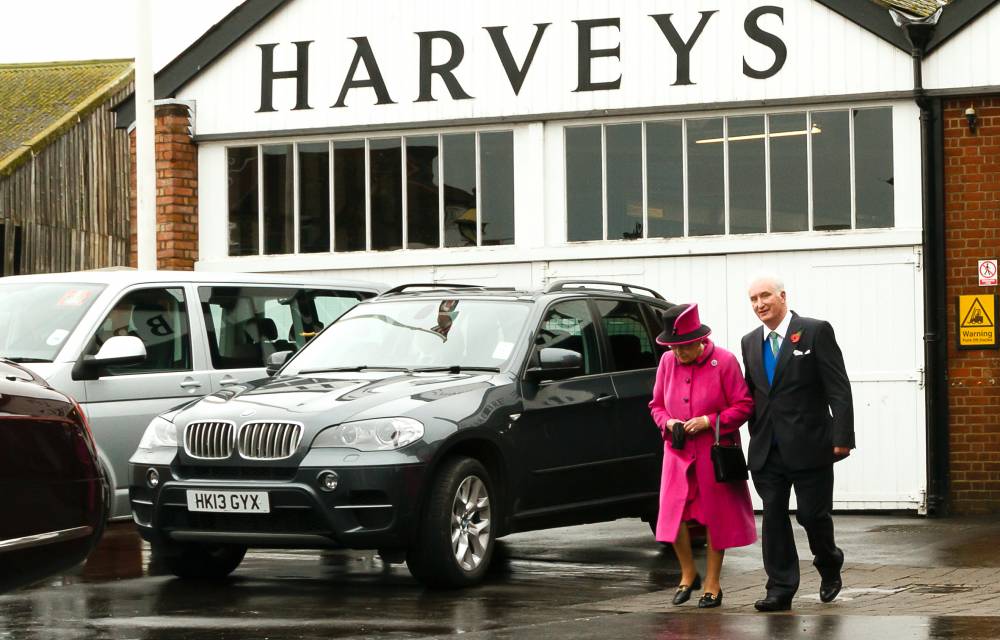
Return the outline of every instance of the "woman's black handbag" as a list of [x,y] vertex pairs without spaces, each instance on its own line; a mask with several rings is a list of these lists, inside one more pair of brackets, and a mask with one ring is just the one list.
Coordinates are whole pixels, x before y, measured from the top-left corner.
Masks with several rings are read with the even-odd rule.
[[749,476],[747,465],[741,445],[720,445],[720,415],[717,414],[715,425],[715,441],[711,450],[711,457],[714,469],[715,478],[717,482],[734,482],[747,480]]

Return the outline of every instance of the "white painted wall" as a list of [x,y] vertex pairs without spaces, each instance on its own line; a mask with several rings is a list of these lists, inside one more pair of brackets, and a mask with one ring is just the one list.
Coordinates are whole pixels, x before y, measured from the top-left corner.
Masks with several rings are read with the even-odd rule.
[[923,77],[925,88],[932,89],[967,88],[977,87],[1000,86],[1000,67],[995,62],[1000,56],[1000,8],[994,6],[928,56],[924,62]]
[[[197,136],[285,130],[466,119],[485,119],[540,114],[821,97],[908,90],[913,85],[908,55],[812,0],[707,0],[623,2],[600,0],[549,2],[526,0],[470,4],[462,0],[443,0],[431,3],[380,0],[352,3],[323,0],[297,0],[279,11],[184,87],[178,97],[198,101]],[[415,31],[448,30],[462,37],[466,57],[455,73],[471,100],[452,100],[439,79],[433,80],[436,101],[417,103],[419,44]],[[295,68],[295,41],[314,41],[310,48],[309,110],[291,110],[295,103],[295,81],[274,81],[274,113],[255,113],[260,105],[261,52],[257,44],[276,43],[274,70]],[[621,46],[621,59],[598,58],[593,63],[595,81],[622,77],[620,89],[577,93],[578,29],[573,20],[620,17],[620,31],[608,27],[594,32],[593,48]],[[377,105],[371,89],[352,90],[345,107],[333,109],[356,49],[351,37],[367,36],[394,104]],[[775,58],[771,50],[747,36],[743,24],[749,11],[767,4],[784,10],[784,23],[775,16],[763,16],[758,24],[787,43],[786,65],[772,77],[761,81],[743,75],[743,59],[756,69],[767,69]],[[507,25],[506,34],[517,63],[523,62],[538,23],[550,23],[519,95],[514,94],[485,26]],[[676,78],[676,55],[650,15],[671,13],[679,35],[689,38],[703,11],[717,10],[691,52],[691,86],[672,86]],[[448,54],[444,46],[433,61],[442,63]]]

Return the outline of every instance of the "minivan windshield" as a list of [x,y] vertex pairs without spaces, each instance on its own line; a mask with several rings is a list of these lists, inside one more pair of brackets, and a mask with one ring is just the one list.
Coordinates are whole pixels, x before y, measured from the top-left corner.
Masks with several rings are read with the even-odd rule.
[[50,362],[54,360],[64,342],[105,287],[97,284],[21,282],[17,283],[0,283],[0,356],[16,362]]
[[308,344],[283,371],[283,375],[306,374],[332,370],[373,369],[452,370],[473,369],[498,370],[511,356],[520,336],[531,306],[522,302],[468,299],[421,298],[406,300],[364,303],[353,308]]

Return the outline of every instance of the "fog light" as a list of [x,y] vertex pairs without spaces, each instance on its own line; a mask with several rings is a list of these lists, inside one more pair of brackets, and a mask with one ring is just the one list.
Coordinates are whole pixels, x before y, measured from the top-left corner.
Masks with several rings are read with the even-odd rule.
[[339,481],[339,475],[334,471],[327,470],[321,472],[318,476],[318,480],[320,488],[325,491],[332,492],[337,488]]
[[146,482],[149,488],[155,489],[160,483],[159,475],[158,471],[154,468],[149,468],[146,474]]

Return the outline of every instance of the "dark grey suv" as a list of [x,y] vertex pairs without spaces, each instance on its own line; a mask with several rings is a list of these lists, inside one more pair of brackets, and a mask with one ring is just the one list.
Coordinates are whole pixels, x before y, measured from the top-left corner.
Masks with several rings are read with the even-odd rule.
[[275,376],[221,391],[154,419],[131,460],[131,505],[140,531],[176,574],[183,577],[221,577],[236,569],[248,547],[340,547],[377,549],[387,561],[406,561],[413,576],[432,586],[463,586],[483,578],[497,538],[513,532],[630,517],[655,518],[663,442],[647,409],[658,361],[658,313],[670,306],[658,293],[639,286],[589,281],[557,281],[540,292],[441,284],[400,286],[350,309],[297,353],[274,354]]

